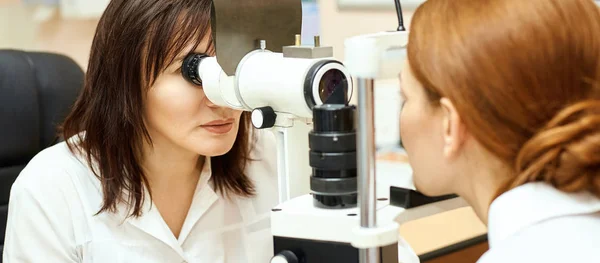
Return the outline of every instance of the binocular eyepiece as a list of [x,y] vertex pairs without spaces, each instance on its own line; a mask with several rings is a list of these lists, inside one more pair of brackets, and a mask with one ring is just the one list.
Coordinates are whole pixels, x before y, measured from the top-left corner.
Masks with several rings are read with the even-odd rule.
[[203,84],[198,71],[200,62],[204,58],[208,57],[208,55],[200,53],[192,53],[185,57],[182,63],[181,72],[183,77],[188,81],[198,86],[202,86]]

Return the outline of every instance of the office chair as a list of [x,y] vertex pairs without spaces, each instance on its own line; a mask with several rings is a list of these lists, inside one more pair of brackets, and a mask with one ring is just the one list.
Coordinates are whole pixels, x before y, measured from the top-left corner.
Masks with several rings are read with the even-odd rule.
[[20,172],[35,155],[42,150],[58,142],[57,127],[62,122],[83,86],[84,72],[73,60],[65,56],[51,53],[31,52],[15,50],[0,50],[0,254],[1,256],[5,235],[8,205],[10,190],[13,183]]

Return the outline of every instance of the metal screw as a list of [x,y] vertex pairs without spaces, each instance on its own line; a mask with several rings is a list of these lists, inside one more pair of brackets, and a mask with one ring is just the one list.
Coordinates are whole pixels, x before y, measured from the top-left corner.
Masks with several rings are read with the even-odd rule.
[[263,51],[265,51],[266,47],[266,40],[260,40],[260,49]]

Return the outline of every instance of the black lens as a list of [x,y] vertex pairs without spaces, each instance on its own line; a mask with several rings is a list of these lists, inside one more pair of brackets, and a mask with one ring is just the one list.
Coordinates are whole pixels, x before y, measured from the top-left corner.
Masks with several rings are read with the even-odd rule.
[[356,132],[354,122],[355,107],[342,104],[324,104],[313,107],[313,129],[309,134],[309,162],[313,170],[310,182],[314,205],[318,207],[330,209],[356,207],[357,201]]
[[183,77],[188,81],[198,86],[202,86],[202,81],[199,76],[198,67],[202,59],[209,57],[205,54],[192,53],[187,55],[183,61],[181,71]]
[[[329,103],[334,103],[345,104],[348,99],[348,82],[345,75],[340,70],[336,69],[330,69],[323,75],[319,82],[319,95],[320,99],[324,104]],[[329,100],[335,92],[340,96],[335,96],[344,99],[344,102],[330,102]]]

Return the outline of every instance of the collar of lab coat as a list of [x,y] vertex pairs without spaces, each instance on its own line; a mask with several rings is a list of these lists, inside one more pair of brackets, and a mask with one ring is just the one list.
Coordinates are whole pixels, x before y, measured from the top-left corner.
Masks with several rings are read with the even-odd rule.
[[145,199],[143,205],[142,215],[139,217],[127,217],[129,210],[126,204],[118,204],[118,213],[125,221],[168,245],[183,256],[182,245],[192,230],[194,226],[200,219],[205,212],[218,200],[218,196],[209,183],[212,173],[210,158],[206,157],[194,195],[190,209],[182,227],[179,238],[175,238],[173,234],[150,198],[148,191],[144,191],[145,195]]
[[[182,245],[196,224],[205,213],[219,198],[209,182],[212,176],[211,158],[207,156],[205,159],[197,186],[195,191],[191,205],[181,230],[178,238],[175,237],[151,200],[148,189],[144,189],[145,196],[141,216],[136,218],[127,216],[131,211],[126,203],[120,203],[117,206],[117,210],[115,215],[120,222],[130,224],[163,242],[172,248],[178,253],[183,256],[183,252]],[[102,187],[100,181],[94,178],[94,180],[98,193],[97,199],[100,204],[102,198]],[[68,139],[75,145],[79,143],[81,138],[85,137],[85,132],[81,132],[78,136],[74,136]],[[76,156],[79,161],[87,164],[86,156],[80,152],[76,152]],[[91,165],[98,172],[98,164],[93,159]],[[123,193],[124,199],[122,200],[127,200],[127,193]]]
[[540,182],[526,184],[513,189],[503,194],[494,200],[490,207],[488,221],[488,236],[490,248],[491,247],[516,234],[521,230],[546,220],[559,217],[595,213],[600,211],[600,199],[588,192],[570,193],[566,193],[559,190],[548,184]]

